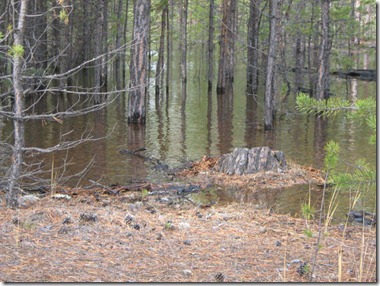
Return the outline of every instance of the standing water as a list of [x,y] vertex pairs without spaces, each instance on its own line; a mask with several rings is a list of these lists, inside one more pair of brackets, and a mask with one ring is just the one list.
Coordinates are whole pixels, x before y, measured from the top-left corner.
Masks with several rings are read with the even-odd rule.
[[[204,156],[217,156],[230,152],[237,147],[248,147],[267,146],[284,152],[287,159],[299,164],[323,168],[324,145],[331,140],[338,142],[342,151],[340,155],[341,162],[354,163],[357,159],[364,158],[371,164],[376,164],[375,148],[368,143],[370,131],[366,125],[357,125],[344,114],[324,120],[297,112],[295,108],[295,93],[282,94],[279,87],[277,118],[274,131],[265,132],[263,126],[263,101],[264,91],[260,90],[256,100],[245,94],[245,64],[237,65],[233,92],[222,97],[216,95],[215,88],[209,93],[202,60],[195,57],[196,52],[192,52],[188,63],[189,73],[186,98],[182,97],[180,79],[173,77],[169,96],[155,98],[153,86],[147,103],[147,122],[145,128],[127,124],[127,94],[122,95],[105,109],[79,117],[64,119],[62,124],[56,121],[31,121],[26,124],[25,145],[45,148],[58,144],[61,139],[76,140],[85,134],[102,139],[84,143],[66,152],[44,155],[36,155],[33,160],[44,160],[42,167],[48,170],[64,163],[66,167],[57,171],[53,176],[58,180],[60,176],[77,174],[88,166],[91,168],[84,174],[66,183],[73,185],[89,185],[92,180],[105,185],[114,183],[123,184],[138,180],[160,180],[160,174],[150,168],[144,160],[135,156],[120,155],[119,149],[133,150],[145,146],[147,156],[155,157],[172,167],[179,165],[187,160],[198,160]],[[219,190],[220,202],[241,201],[250,201],[274,207],[279,211],[295,214],[299,211],[301,203],[307,200],[309,193],[309,186],[300,186],[284,190],[264,191],[259,194],[239,194],[239,190]],[[351,101],[372,96],[376,93],[376,82],[331,77],[331,92],[337,96],[344,97]],[[54,109],[63,110],[82,96],[49,95],[38,103],[31,112]],[[12,121],[3,119],[0,123],[0,135],[4,141],[12,133]],[[370,210],[374,210],[373,194],[365,194],[360,204]],[[349,207],[349,197],[344,193],[340,207],[343,214]],[[373,68],[375,62],[368,64],[367,53],[363,56],[368,68]],[[338,166],[341,171],[346,170],[346,165],[342,163]],[[180,74],[173,66],[173,75]]]

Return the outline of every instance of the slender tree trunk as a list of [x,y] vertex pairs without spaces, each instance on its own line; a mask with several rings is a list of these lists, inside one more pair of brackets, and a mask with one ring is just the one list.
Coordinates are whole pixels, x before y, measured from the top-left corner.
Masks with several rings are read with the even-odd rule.
[[102,47],[101,51],[104,55],[102,58],[101,79],[102,86],[103,86],[106,91],[107,87],[107,78],[108,48],[107,40],[108,38],[108,0],[103,0],[103,8],[102,15],[103,13],[102,34],[102,40],[101,47]]
[[[10,12],[11,4],[11,0],[6,0],[4,1],[0,1],[0,11],[2,11],[0,15],[2,21],[0,21],[0,31],[5,31],[6,29],[10,22],[11,24],[11,18],[10,20],[12,13]],[[4,75],[7,74],[10,65],[10,61],[7,60],[7,58],[2,56],[1,58],[0,56],[0,75]],[[6,37],[8,38],[3,39],[2,45],[7,46],[9,46],[10,37]],[[3,87],[4,89],[4,87],[1,83],[0,86],[0,90],[1,92]]]
[[[280,57],[279,64],[279,70],[281,73],[283,77],[284,82],[286,83],[287,87],[286,95],[284,99],[289,95],[291,88],[291,84],[288,76],[287,55],[286,50],[288,46],[287,39],[288,37],[287,32],[285,28],[289,23],[289,14],[290,10],[292,7],[292,0],[289,0],[287,9],[286,10],[285,14],[282,18],[281,23],[282,21],[282,25],[277,25],[278,34],[281,34],[278,36],[279,40],[279,53]],[[277,9],[282,10],[281,3]]]
[[[90,9],[87,7],[89,7],[93,6],[88,2],[91,0],[82,0],[82,8],[84,12],[84,17],[85,21],[83,21],[82,33],[84,37],[86,37],[86,46],[84,47],[83,54],[83,59],[85,60],[89,60],[91,56],[92,42],[87,37],[90,33],[91,29],[90,25],[89,16],[91,13]],[[89,73],[89,69],[86,67],[84,70],[84,76],[86,79],[90,78]]]
[[[125,16],[123,28],[123,36],[122,41],[125,46],[127,40],[126,38],[127,30],[128,16],[129,4],[129,0],[126,0],[125,3]],[[122,81],[125,82],[126,80],[126,53],[124,52],[123,51],[121,59],[122,65]]]
[[[296,29],[296,33],[295,38],[296,46],[294,51],[295,71],[295,90],[297,91],[299,87],[302,87],[303,81],[304,72],[305,50],[305,40],[306,36],[302,34],[300,27]],[[305,2],[301,1],[302,2],[296,2],[295,6],[295,10],[297,14],[296,20],[298,23],[301,19],[300,15],[302,10],[305,6]]]
[[311,56],[312,64],[311,75],[312,73],[311,89],[313,97],[316,97],[317,75],[317,69],[319,65],[318,61],[319,61],[320,33],[320,21],[318,21],[319,17],[316,13],[316,9],[320,4],[320,0],[314,0],[313,11],[314,9],[314,16],[312,22],[313,27],[312,46],[312,52]]
[[320,48],[319,55],[319,59],[318,78],[316,92],[316,98],[319,100],[323,99],[327,99],[329,95],[329,86],[330,84],[329,79],[330,75],[329,64],[330,42],[329,33],[329,18],[330,0],[322,0],[321,5],[322,5],[321,9],[322,17],[322,32]]
[[303,82],[303,78],[304,58],[304,53],[303,36],[297,34],[296,39],[295,58],[295,88],[297,89],[302,86]]
[[[125,52],[119,51],[118,52],[115,61],[114,70],[115,78],[117,89],[121,89],[122,85],[121,75],[122,69],[122,54]],[[115,41],[116,49],[118,49],[122,46],[123,32],[123,27],[120,22],[119,22],[117,26],[117,29]],[[115,6],[117,21],[120,21],[121,21],[122,17],[122,10],[123,0],[118,0],[117,5],[115,5]]]
[[232,86],[234,78],[235,51],[236,31],[236,0],[224,0],[222,9],[223,11],[223,17],[221,25],[220,44],[220,52],[218,72],[217,93],[225,93],[227,89],[230,90],[230,86]]
[[315,21],[316,15],[315,8],[317,4],[318,0],[315,0],[311,3],[309,3],[311,6],[310,29],[313,33],[309,33],[307,41],[307,56],[308,72],[309,80],[310,92],[311,90],[310,96],[315,96],[315,91],[316,83],[315,74],[316,74],[314,69],[315,67],[315,55],[314,50],[316,49],[315,45],[317,44],[318,32],[318,24],[316,20]]
[[180,43],[181,57],[181,79],[183,84],[186,84],[187,80],[187,25],[188,5],[188,0],[182,0],[181,2],[181,6],[180,23],[181,21],[180,29],[181,39]]
[[[103,10],[104,0],[97,0],[96,18],[95,25],[95,35],[94,33],[95,39],[95,52],[94,56],[97,57],[101,54],[102,50],[103,35],[102,30],[104,17],[103,19]],[[100,88],[102,83],[101,80],[102,60],[103,59],[99,58],[95,60],[94,75],[95,97],[95,103],[99,103],[100,101],[100,97],[98,93],[100,92]]]
[[167,49],[166,58],[166,96],[168,100],[169,94],[170,80],[171,64],[170,66],[171,54],[171,50],[172,52],[171,45],[172,45],[171,41],[170,30],[171,32],[169,13],[169,9],[171,9],[172,5],[169,3],[172,1],[169,1],[166,13],[167,13],[166,18],[167,23],[166,26],[167,30],[166,35],[167,36],[166,41],[167,41],[166,45]]
[[[67,21],[60,21],[59,24],[59,53],[58,57],[59,65],[59,73],[63,73],[69,70],[70,56],[71,42],[66,39],[70,39],[70,29],[69,22]],[[64,77],[60,78],[60,88],[64,90],[66,89],[68,82],[68,81],[67,77]],[[69,10],[67,8],[63,8],[61,9],[65,9],[67,14],[68,14],[67,10]]]
[[277,0],[271,0],[270,5],[271,3],[270,12],[270,31],[269,46],[267,66],[266,76],[265,95],[265,103],[264,122],[264,126],[265,130],[273,130],[273,121],[275,112],[274,103],[275,90],[274,89],[275,74],[276,52],[276,35],[277,37],[276,23]]
[[[6,196],[6,200],[7,206],[14,208],[18,206],[18,198],[19,192],[18,185],[20,178],[23,160],[24,134],[24,123],[23,119],[24,103],[24,91],[22,81],[22,71],[24,63],[23,55],[15,55],[13,58],[13,72],[12,77],[15,96],[14,107],[14,144],[13,149],[12,164],[10,168],[8,190]],[[24,46],[23,42],[25,27],[25,21],[27,13],[28,0],[22,0],[21,2],[16,31],[14,35],[14,46]]]
[[214,60],[214,7],[214,0],[210,0],[209,11],[209,23],[208,44],[208,89],[211,90],[212,88],[213,79],[214,75],[213,76],[214,70],[213,72]]
[[128,119],[128,123],[134,123],[145,124],[146,116],[146,110],[145,106],[146,104],[147,82],[148,75],[147,74],[147,60],[149,43],[148,42],[149,37],[150,15],[150,0],[136,0],[134,4],[134,16],[133,39],[133,43],[131,49],[130,72],[130,89],[129,96]]
[[247,93],[249,94],[256,95],[258,88],[258,80],[259,70],[258,65],[259,33],[259,24],[260,6],[261,0],[250,0],[250,14],[248,24],[248,30],[247,43],[248,47],[247,52],[247,61],[248,59],[247,68]]
[[37,16],[26,18],[26,40],[29,44],[30,50],[28,50],[29,54],[24,56],[26,59],[28,55],[30,58],[29,64],[38,72],[43,72],[40,70],[45,68],[47,64],[47,38],[46,27],[47,23],[46,18],[46,1],[28,1],[28,9],[29,13]]

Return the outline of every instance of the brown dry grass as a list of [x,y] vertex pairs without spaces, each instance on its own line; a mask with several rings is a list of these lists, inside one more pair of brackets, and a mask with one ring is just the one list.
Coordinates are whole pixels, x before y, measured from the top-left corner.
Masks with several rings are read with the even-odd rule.
[[[0,207],[1,250],[0,255],[0,280],[11,282],[85,282],[104,281],[111,282],[134,281],[176,282],[189,281],[195,282],[218,281],[232,282],[243,281],[258,282],[309,281],[308,273],[301,276],[297,271],[299,267],[298,259],[311,264],[315,249],[317,225],[310,221],[309,226],[315,236],[310,238],[303,233],[306,228],[304,220],[256,209],[251,204],[234,204],[227,206],[214,206],[210,208],[199,208],[184,202],[168,205],[157,202],[157,197],[150,196],[143,198],[143,202],[133,202],[138,194],[134,192],[126,192],[119,195],[94,197],[93,191],[77,192],[70,201],[46,197],[26,208],[15,210]],[[360,282],[376,282],[376,229],[350,225],[345,231],[337,226],[331,226],[322,238],[313,281],[338,282],[338,252],[342,249],[342,281]],[[130,219],[129,224],[124,220],[127,215]]]

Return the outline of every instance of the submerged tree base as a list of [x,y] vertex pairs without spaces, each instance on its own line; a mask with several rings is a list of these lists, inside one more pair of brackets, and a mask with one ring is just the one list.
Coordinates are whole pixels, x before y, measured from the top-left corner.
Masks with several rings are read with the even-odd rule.
[[230,175],[220,171],[218,166],[220,158],[205,156],[199,161],[193,163],[191,167],[183,170],[176,174],[177,178],[185,178],[192,181],[194,183],[196,182],[202,186],[202,182],[230,187],[243,187],[246,189],[256,190],[265,185],[266,188],[272,188],[287,187],[299,184],[312,184],[323,185],[324,181],[324,177],[321,171],[310,166],[302,166],[290,161],[287,162],[286,169],[279,169],[268,171],[262,171],[250,174],[234,174]]

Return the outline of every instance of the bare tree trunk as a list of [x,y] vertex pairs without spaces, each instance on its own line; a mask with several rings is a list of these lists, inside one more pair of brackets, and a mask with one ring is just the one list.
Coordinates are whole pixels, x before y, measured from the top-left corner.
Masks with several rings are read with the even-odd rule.
[[161,31],[159,48],[158,55],[158,60],[156,68],[155,89],[156,98],[157,96],[158,98],[160,94],[160,90],[161,90],[163,86],[164,72],[164,62],[165,42],[166,21],[167,10],[167,6],[166,6],[162,9],[161,24]]
[[[277,24],[277,28],[279,36],[277,36],[279,43],[279,54],[280,58],[279,63],[279,72],[282,74],[284,82],[286,83],[287,87],[286,95],[284,99],[286,99],[290,92],[291,88],[291,84],[288,75],[287,57],[286,50],[287,46],[288,48],[287,37],[288,37],[287,32],[285,28],[289,23],[289,13],[292,6],[292,0],[289,0],[287,9],[281,20],[281,25]],[[282,7],[280,7],[284,4],[280,2],[278,9],[282,11]]]
[[248,24],[248,30],[247,43],[248,47],[247,52],[247,61],[248,59],[247,68],[247,93],[249,94],[256,95],[258,87],[258,78],[259,72],[258,65],[259,33],[259,22],[260,6],[261,0],[250,0],[250,14]]
[[181,60],[181,79],[183,84],[186,84],[187,80],[187,25],[188,5],[188,0],[182,0],[181,2],[181,6],[180,23],[181,21],[180,27],[181,41],[180,39]]
[[[119,51],[118,51],[117,55],[116,55],[114,68],[115,80],[117,89],[121,89],[122,85],[121,75],[122,69],[122,54],[125,52]],[[117,29],[115,40],[116,49],[118,49],[122,46],[123,32],[123,26],[119,23],[118,22]],[[122,17],[122,10],[123,0],[118,0],[117,5],[115,3],[116,16],[118,21],[121,21]]]
[[214,10],[214,0],[210,0],[209,11],[209,23],[208,44],[208,89],[211,90],[212,88],[213,79],[214,75],[213,76],[214,70],[213,72],[214,60]]
[[[24,57],[28,63],[28,67],[33,68],[35,76],[42,75],[47,65],[47,31],[46,33],[47,17],[45,12],[46,10],[46,1],[28,1],[28,8],[29,14],[35,15],[34,17],[30,17],[26,18],[25,35],[25,39],[28,43],[28,47],[25,53]],[[42,84],[36,77],[33,82],[29,82],[32,87],[36,89],[40,88]]]
[[103,15],[102,20],[103,18],[102,29],[102,39],[101,48],[102,46],[101,53],[105,55],[102,58],[101,79],[102,86],[103,86],[106,91],[107,87],[107,81],[108,51],[108,46],[107,42],[108,36],[108,0],[103,0],[103,9],[102,13]]
[[318,78],[316,92],[316,98],[319,100],[323,99],[327,99],[329,95],[329,84],[330,86],[329,78],[330,74],[329,65],[330,42],[329,35],[329,16],[330,0],[322,0],[321,5],[322,5],[321,9],[322,17],[322,32],[320,48],[319,55],[319,59]]
[[[102,50],[103,35],[102,31],[103,23],[103,9],[104,1],[102,0],[97,0],[96,18],[95,25],[95,35],[94,33],[95,39],[95,52],[94,57],[98,57],[101,54]],[[102,60],[103,59],[99,58],[95,61],[94,74],[95,96],[95,103],[99,103],[100,102],[100,98],[99,94],[101,85],[102,84],[101,79]]]
[[297,34],[296,39],[295,58],[295,88],[297,89],[302,86],[303,82],[303,78],[304,58],[304,54],[305,48],[303,44],[303,36]]
[[[14,208],[18,207],[18,199],[19,191],[18,186],[23,160],[24,134],[24,122],[23,118],[24,104],[24,91],[22,83],[22,71],[24,63],[23,55],[14,55],[13,60],[13,72],[12,77],[15,96],[14,107],[14,135],[13,158],[9,176],[8,190],[6,196],[6,200],[7,206]],[[24,47],[23,42],[25,27],[25,20],[27,13],[28,0],[22,0],[18,17],[17,29],[14,35],[14,45],[17,46]]]
[[[93,6],[88,2],[91,0],[82,0],[82,8],[84,13],[84,17],[85,21],[83,21],[82,33],[86,39],[86,46],[83,51],[83,59],[86,60],[90,59],[91,55],[92,43],[86,36],[91,34],[91,32],[90,21],[88,20],[91,13],[90,9],[87,7],[89,7]],[[84,76],[87,80],[88,79],[90,78],[89,73],[89,69],[86,67],[84,70]]]
[[[6,0],[4,1],[0,1],[0,17],[3,21],[0,21],[0,31],[5,31],[7,26],[10,21],[9,17],[10,17],[11,13],[9,11],[10,4],[10,0]],[[0,57],[0,75],[5,75],[7,72],[7,70],[9,62],[5,57]],[[9,37],[5,38],[2,43],[5,46],[9,46]],[[4,91],[3,90],[3,86],[4,85],[0,84],[0,92]],[[4,52],[3,48],[2,50],[1,48],[1,52]]]
[[312,5],[311,9],[310,28],[313,32],[309,34],[307,44],[308,42],[307,49],[307,60],[308,66],[309,84],[311,93],[310,95],[314,97],[315,97],[316,82],[316,75],[315,68],[317,61],[316,54],[315,56],[316,47],[318,44],[318,32],[319,28],[318,21],[316,21],[316,11],[315,11],[318,4],[319,0],[315,0],[309,5]]
[[133,38],[133,42],[131,50],[130,73],[130,89],[129,96],[128,119],[128,123],[136,123],[145,124],[146,116],[146,109],[145,107],[146,103],[147,81],[148,76],[147,73],[147,65],[148,47],[150,16],[150,0],[136,0],[134,4],[134,17]]
[[166,42],[167,40],[166,46],[167,44],[166,66],[166,96],[168,100],[169,94],[170,78],[170,74],[171,70],[170,65],[171,53],[172,49],[171,46],[172,46],[170,34],[171,29],[170,25],[169,10],[170,9],[172,8],[172,4],[170,4],[171,1],[169,0],[167,9],[166,13],[167,12],[166,18],[167,22],[166,26],[167,30],[166,35],[167,37]]
[[265,103],[264,122],[264,126],[265,130],[273,130],[273,121],[275,112],[274,103],[274,98],[275,94],[274,83],[275,78],[274,76],[275,72],[276,52],[276,33],[277,35],[276,26],[276,18],[277,4],[277,0],[271,0],[270,5],[271,3],[270,12],[270,31],[269,46],[267,66],[266,76],[265,95]]
[[[59,65],[59,72],[61,73],[65,73],[69,68],[70,57],[71,41],[67,41],[67,39],[71,36],[69,35],[70,29],[68,22],[64,21],[60,21],[59,24],[59,53],[58,57]],[[67,77],[61,77],[60,80],[60,88],[64,90],[67,87],[68,81]],[[61,9],[68,10],[67,8],[63,8]]]
[[[295,70],[295,90],[298,90],[299,87],[302,87],[303,81],[304,72],[305,50],[305,40],[306,36],[302,34],[301,29],[301,27],[298,27],[295,32],[296,32],[295,39],[296,44],[294,52]],[[306,3],[302,1],[300,2],[296,2],[295,6],[295,10],[297,14],[296,20],[298,23],[301,19],[300,14],[302,9],[304,9],[305,4]]]
[[[126,44],[126,42],[127,27],[128,19],[129,1],[130,0],[126,0],[125,3],[125,17],[123,29],[123,44]],[[126,59],[125,52],[123,52],[121,60],[122,64],[122,81],[125,82],[126,80]]]
[[220,46],[220,52],[218,72],[217,91],[219,93],[225,93],[228,88],[229,91],[234,79],[235,50],[236,32],[236,0],[224,0],[222,9],[223,11],[223,17],[221,25]]

